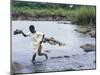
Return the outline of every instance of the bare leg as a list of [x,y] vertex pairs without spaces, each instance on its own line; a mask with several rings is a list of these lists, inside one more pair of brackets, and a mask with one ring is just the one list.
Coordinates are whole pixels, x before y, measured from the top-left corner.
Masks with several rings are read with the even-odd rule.
[[32,62],[35,61],[36,53],[35,53],[32,58]]
[[47,60],[48,58],[47,54],[41,52],[42,48],[40,45],[38,52],[38,55],[41,56],[43,56],[44,55]]

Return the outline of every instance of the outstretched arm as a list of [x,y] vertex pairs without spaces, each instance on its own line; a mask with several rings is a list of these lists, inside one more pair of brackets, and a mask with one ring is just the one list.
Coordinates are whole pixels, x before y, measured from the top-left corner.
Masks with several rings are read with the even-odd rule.
[[65,43],[63,43],[54,39],[53,37],[49,38],[45,38],[44,42],[46,43],[46,42],[52,45],[54,45],[58,44],[60,46],[65,46]]
[[24,37],[27,37],[29,35],[26,35],[22,30],[21,33]]

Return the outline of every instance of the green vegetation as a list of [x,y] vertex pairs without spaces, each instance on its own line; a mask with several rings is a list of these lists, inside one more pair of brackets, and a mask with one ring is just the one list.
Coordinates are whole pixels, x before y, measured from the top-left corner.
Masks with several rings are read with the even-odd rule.
[[95,25],[96,23],[96,12],[95,7],[91,6],[92,7],[86,6],[83,7],[82,5],[81,7],[74,11],[73,10],[74,14],[73,12],[74,16],[75,17],[72,17],[73,22],[77,23],[78,24],[85,25],[89,24],[90,25]]
[[85,6],[79,5],[73,5],[71,8],[71,5],[65,4],[60,4],[44,3],[32,2],[16,1],[12,1],[12,7],[11,5],[12,13],[12,18],[15,17],[13,18],[17,18],[17,17],[22,15],[30,17],[36,17],[51,16],[66,17],[68,21],[69,20],[70,20],[74,23],[81,25],[95,25],[96,23],[96,10],[95,6],[87,6],[83,5]]

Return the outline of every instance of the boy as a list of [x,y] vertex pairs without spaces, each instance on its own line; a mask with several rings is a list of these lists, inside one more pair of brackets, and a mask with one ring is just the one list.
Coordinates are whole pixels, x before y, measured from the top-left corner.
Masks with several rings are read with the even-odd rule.
[[65,44],[56,40],[52,37],[51,38],[47,38],[43,37],[46,36],[41,32],[36,31],[34,26],[32,25],[29,26],[29,31],[31,31],[27,34],[25,34],[22,30],[18,30],[14,31],[14,35],[18,34],[22,34],[25,38],[26,37],[30,36],[32,40],[32,44],[34,52],[34,54],[32,58],[32,63],[34,61],[37,53],[38,53],[39,56],[45,56],[46,59],[48,59],[48,58],[47,54],[43,53],[42,54],[42,49],[43,43],[48,43],[52,45],[57,45],[58,44],[60,46],[64,46]]
[[27,36],[31,37],[32,41],[32,45],[34,50],[34,54],[32,58],[32,64],[34,62],[37,52],[39,56],[45,56],[46,59],[48,59],[48,58],[47,54],[41,52],[42,50],[43,41],[44,37],[44,34],[41,32],[36,31],[34,26],[32,25],[30,25],[29,28],[30,33],[29,34],[25,34],[22,30],[17,30],[13,33],[16,34],[21,34],[25,37],[29,37]]

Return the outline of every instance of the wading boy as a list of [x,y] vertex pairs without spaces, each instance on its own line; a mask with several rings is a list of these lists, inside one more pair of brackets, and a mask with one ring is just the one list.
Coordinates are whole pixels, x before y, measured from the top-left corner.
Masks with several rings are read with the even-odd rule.
[[37,53],[39,56],[45,56],[46,59],[48,59],[48,58],[47,54],[43,53],[42,54],[43,41],[45,35],[41,32],[36,31],[34,26],[32,25],[29,26],[29,31],[31,31],[27,34],[25,34],[22,30],[18,30],[18,32],[16,33],[21,34],[25,37],[29,37],[27,36],[31,37],[33,50],[34,50],[34,54],[32,58],[32,64],[34,61]]
[[45,56],[46,59],[48,59],[48,58],[47,54],[43,53],[42,52],[43,43],[48,43],[52,45],[55,45],[64,46],[65,44],[54,39],[53,37],[49,38],[45,38],[45,35],[41,32],[36,31],[34,26],[32,25],[29,26],[29,31],[31,31],[27,34],[25,34],[22,30],[18,30],[14,31],[14,35],[18,34],[22,34],[24,37],[29,37],[27,36],[31,37],[33,50],[34,52],[32,59],[32,62],[34,62],[36,55],[37,54],[40,56]]

